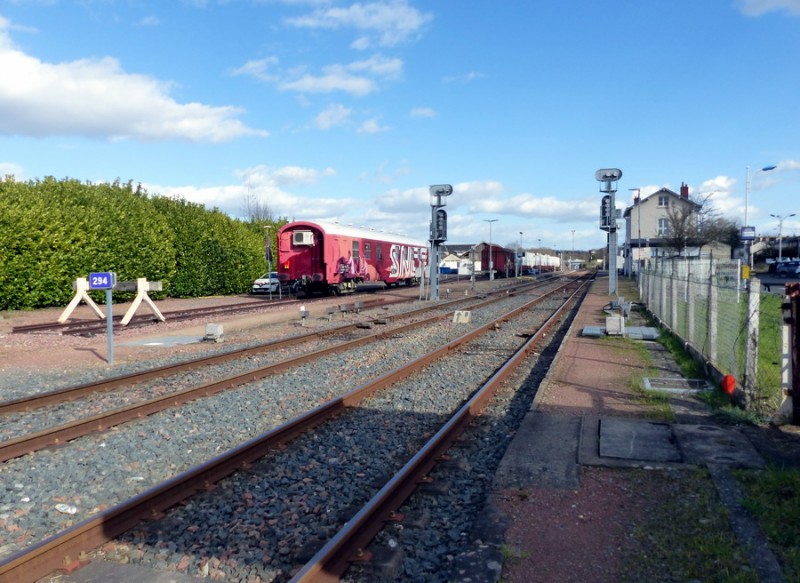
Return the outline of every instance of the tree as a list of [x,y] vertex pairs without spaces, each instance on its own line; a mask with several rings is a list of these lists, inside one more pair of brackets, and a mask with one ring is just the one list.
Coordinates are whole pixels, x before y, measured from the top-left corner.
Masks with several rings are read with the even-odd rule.
[[671,205],[667,212],[669,224],[667,234],[664,238],[664,246],[675,251],[679,255],[683,253],[690,247],[699,248],[714,242],[724,243],[734,248],[740,244],[740,234],[735,222],[720,216],[717,210],[708,203],[711,194],[700,201],[690,199],[689,204],[677,204]]
[[248,188],[247,194],[245,195],[243,209],[248,221],[257,224],[270,224],[274,222],[274,218],[270,206]]

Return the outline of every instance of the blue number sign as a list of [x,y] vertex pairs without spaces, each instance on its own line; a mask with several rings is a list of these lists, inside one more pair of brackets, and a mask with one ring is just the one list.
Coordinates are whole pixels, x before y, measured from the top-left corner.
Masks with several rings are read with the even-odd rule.
[[97,272],[89,274],[89,288],[93,290],[106,289],[112,289],[116,284],[116,274],[113,272]]

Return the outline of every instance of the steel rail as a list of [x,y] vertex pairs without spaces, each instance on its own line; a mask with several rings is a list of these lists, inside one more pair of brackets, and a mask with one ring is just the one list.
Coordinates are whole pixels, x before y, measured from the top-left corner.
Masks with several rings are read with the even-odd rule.
[[387,373],[280,426],[246,442],[204,463],[158,484],[136,496],[14,554],[0,560],[0,581],[31,583],[59,569],[76,567],[88,552],[130,529],[143,520],[157,518],[168,508],[182,501],[197,491],[212,489],[215,483],[239,470],[248,468],[252,463],[277,447],[349,408],[354,407],[376,392],[419,370],[437,358],[445,355],[479,335],[490,330],[497,323],[508,319],[568,287],[568,283],[546,293],[449,343],[433,352]]
[[[263,379],[273,374],[308,363],[320,358],[375,342],[400,333],[404,333],[450,316],[450,312],[434,317],[341,343],[280,362],[257,368],[219,380],[192,387],[94,415],[0,442],[0,463],[21,456],[49,447],[62,445],[72,440],[94,433],[105,431],[112,427],[145,417],[199,398],[203,398]],[[505,298],[499,295],[479,303],[474,307],[482,307]],[[234,354],[238,357],[255,352],[252,348]],[[176,365],[177,368],[167,367],[172,372],[190,367]],[[275,344],[270,342],[265,348],[274,348]],[[208,360],[200,359],[203,365],[209,364]],[[415,312],[424,311],[433,308],[424,308]],[[78,390],[87,391],[82,385]],[[164,367],[153,371],[160,372]]]
[[332,537],[292,578],[290,583],[317,583],[338,581],[352,561],[362,561],[370,556],[365,550],[369,542],[382,530],[385,523],[395,520],[399,508],[431,471],[472,420],[479,415],[501,386],[523,362],[568,307],[575,302],[580,294],[585,294],[588,281],[571,294],[567,299],[506,363],[479,389],[405,465],[402,469],[385,484],[339,532]]
[[[12,327],[12,333],[31,333],[52,331],[61,334],[79,334],[94,330],[105,331],[107,327],[106,319],[101,320],[75,320],[62,323],[44,323],[18,326]],[[231,304],[223,306],[213,306],[178,310],[162,313],[171,320],[181,320],[223,313],[242,311],[244,312],[282,304],[286,302],[268,304],[261,302],[249,302],[240,304]],[[160,321],[152,315],[134,315],[126,328]],[[113,316],[113,322],[117,323],[124,319],[122,315]]]
[[[114,377],[98,381],[73,386],[10,400],[0,402],[0,415],[21,411],[28,411],[41,407],[71,401],[89,394],[110,391],[120,387],[155,379],[202,366],[217,364],[233,359],[246,357],[262,352],[340,333],[357,328],[359,322],[329,329],[271,341],[254,346],[235,350],[216,355],[207,356]],[[468,301],[473,298],[461,298],[434,306],[428,306],[400,314],[391,315],[373,319],[370,321],[402,319],[442,307],[444,305],[455,305]]]

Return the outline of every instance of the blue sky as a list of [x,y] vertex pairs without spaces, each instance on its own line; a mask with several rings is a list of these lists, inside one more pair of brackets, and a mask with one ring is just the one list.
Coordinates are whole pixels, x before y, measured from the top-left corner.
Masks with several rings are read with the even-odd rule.
[[430,216],[429,185],[450,183],[455,189],[447,201],[449,243],[471,243],[489,238],[487,219],[494,219],[492,242],[569,250],[602,247],[606,236],[597,226],[601,194],[593,174],[599,168],[622,168],[617,195],[618,209],[630,205],[635,187],[645,196],[664,186],[677,192],[684,181],[693,196],[710,200],[724,216],[744,220],[746,168],[753,173],[747,215],[759,234],[778,234],[778,215],[798,214],[783,221],[783,234],[800,234],[800,0],[364,0],[360,2],[333,0],[0,0],[0,173],[26,180],[50,176],[91,181],[133,180],[155,194],[176,195],[242,217],[249,198],[290,219],[332,219],[427,239]]

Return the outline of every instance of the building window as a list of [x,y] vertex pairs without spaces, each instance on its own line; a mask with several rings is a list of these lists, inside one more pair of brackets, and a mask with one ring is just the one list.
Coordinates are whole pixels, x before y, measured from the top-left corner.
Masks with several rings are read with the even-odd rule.
[[658,199],[658,206],[661,207],[668,207],[669,205],[669,200],[667,195],[660,195]]
[[663,236],[667,235],[669,231],[669,218],[660,218],[658,221],[658,235]]

